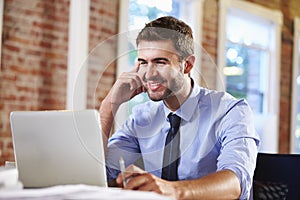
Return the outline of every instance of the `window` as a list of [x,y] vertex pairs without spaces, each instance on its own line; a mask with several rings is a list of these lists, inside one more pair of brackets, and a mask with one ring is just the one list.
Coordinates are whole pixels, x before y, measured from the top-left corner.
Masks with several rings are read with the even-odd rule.
[[[247,99],[252,108],[255,113],[262,113],[267,112],[267,106],[264,105],[268,102],[267,89],[269,76],[268,71],[268,65],[270,54],[269,48],[271,41],[271,30],[265,22],[260,21],[258,22],[250,20],[248,16],[243,16],[233,12],[229,12],[227,17],[226,30],[227,30],[226,37],[226,65],[223,70],[226,80],[226,91],[238,98],[243,98]],[[236,27],[239,27],[240,31],[236,31]],[[259,34],[255,34],[255,32],[259,32]]]
[[[117,62],[117,76],[119,76],[122,72],[130,70],[134,64],[137,55],[136,51],[135,40],[140,29],[143,28],[146,23],[160,16],[170,15],[178,18],[189,24],[193,30],[195,41],[196,43],[201,44],[200,28],[202,27],[202,0],[195,1],[193,0],[164,0],[163,2],[159,0],[147,1],[149,0],[122,0],[120,3],[120,33],[118,45],[118,54],[119,56]],[[132,107],[137,104],[148,100],[147,94],[142,94],[137,96],[127,103],[123,104],[119,109],[115,119],[115,124],[116,128],[125,121],[127,117],[131,112]],[[199,73],[192,72],[193,79],[198,82],[200,78]],[[199,72],[201,68],[197,68],[197,72]]]
[[300,153],[300,58],[300,18],[295,18],[294,25],[294,42],[293,59],[294,57],[293,64],[293,80],[292,100],[292,104],[291,115],[292,113],[291,120],[291,153]]
[[279,95],[279,83],[278,79],[280,70],[280,38],[282,19],[282,14],[277,11],[268,9],[258,5],[247,2],[236,0],[220,0],[220,14],[219,18],[220,22],[219,33],[218,66],[221,73],[221,79],[217,83],[218,90],[223,89],[237,98],[243,98],[247,100],[253,111],[255,116],[255,125],[257,130],[261,137],[262,143],[260,151],[277,152],[278,141]]

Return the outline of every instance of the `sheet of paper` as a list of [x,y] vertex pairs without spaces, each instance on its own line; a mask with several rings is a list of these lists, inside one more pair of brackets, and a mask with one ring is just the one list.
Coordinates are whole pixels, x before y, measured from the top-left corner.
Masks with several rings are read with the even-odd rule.
[[17,187],[21,184],[18,181],[18,173],[17,169],[13,168],[0,167],[0,189],[15,188],[19,188]]
[[169,200],[170,198],[163,196],[153,192],[148,192],[125,190],[117,188],[109,188],[93,186],[83,185],[65,185],[63,186],[57,186],[39,189],[10,190],[0,191],[0,199],[11,200],[35,199],[52,200],[93,200],[98,199],[96,200],[112,199],[117,200],[122,199],[141,200],[139,199],[156,200]]

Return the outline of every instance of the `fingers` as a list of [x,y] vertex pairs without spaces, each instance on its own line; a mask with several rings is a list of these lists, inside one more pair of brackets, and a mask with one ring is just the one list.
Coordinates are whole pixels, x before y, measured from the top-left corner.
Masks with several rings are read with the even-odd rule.
[[142,82],[139,76],[135,73],[125,73],[127,72],[124,73],[120,76],[118,80],[120,83],[121,84],[127,84],[129,85],[129,89],[131,90],[135,90],[139,88],[140,86],[141,88]]
[[139,66],[140,66],[139,62],[136,62],[133,68],[132,72],[138,72],[139,70]]
[[[127,181],[132,178],[146,173],[145,171],[134,165],[131,165],[126,168],[125,177],[126,181]],[[123,182],[123,178],[124,178],[121,173],[120,173],[117,178],[116,181],[118,184],[122,184]]]
[[140,64],[138,63],[140,62],[136,62],[132,70],[128,72],[123,73],[121,77],[123,76],[123,78],[129,78],[133,80],[135,80],[136,85],[131,85],[131,89],[138,88],[139,88],[144,85],[142,83],[142,79],[140,75],[141,74],[138,74]]
[[129,179],[126,186],[126,189],[133,190],[140,190],[140,188],[147,184],[148,184],[148,183],[150,179],[148,178],[149,174],[141,174],[137,175]]
[[136,76],[135,79],[136,80],[137,80],[139,81],[134,83],[138,83],[136,85],[132,84],[130,88],[131,89],[135,89],[137,90],[137,94],[142,93],[140,92],[144,92],[143,86],[142,79],[138,73],[140,64],[138,63],[140,62],[136,62],[132,70],[131,71],[132,74]]
[[129,100],[136,95],[142,92],[143,83],[137,73],[129,72],[125,72],[121,74],[114,85],[112,92],[112,99],[114,103],[116,103],[120,104]]
[[162,192],[158,186],[155,181],[149,181],[151,182],[147,182],[147,184],[144,184],[139,187],[138,190],[143,191],[153,191],[158,193],[161,194]]
[[118,78],[114,85],[112,90],[110,92],[111,99],[111,103],[118,106],[125,102],[129,101],[130,99],[139,94],[146,91],[140,74],[136,73],[139,69],[139,63],[137,62],[134,67],[130,72],[123,72]]
[[132,178],[128,181],[126,186],[125,189],[135,190],[146,191],[153,191],[162,194],[164,190],[164,188],[160,186],[162,184],[158,182],[163,181],[153,175],[149,173],[142,173],[144,174],[140,174]]
[[[140,68],[140,63],[138,62],[136,62],[134,68],[133,67],[133,72],[134,72],[138,73]],[[141,81],[142,83],[141,87],[139,89],[140,94],[142,92],[147,92],[147,91],[144,85],[143,86],[143,82]],[[140,81],[141,79],[142,81],[142,77],[140,77]],[[141,76],[141,74],[138,75]]]
[[138,167],[134,165],[131,165],[126,168],[126,180],[127,182],[126,189],[138,189],[143,185],[144,185],[148,183],[148,181],[152,179],[150,174]]
[[129,165],[126,170],[127,171],[133,173],[138,173],[142,174],[143,173],[148,173],[135,165]]
[[[148,173],[141,169],[133,165],[130,165],[126,170],[126,185],[123,189],[133,190],[146,191],[150,191],[154,192],[175,198],[176,198],[176,187],[174,187],[174,184],[170,182],[157,177],[150,173]],[[116,181],[117,181],[118,185],[122,185],[123,178],[120,174],[119,175]]]

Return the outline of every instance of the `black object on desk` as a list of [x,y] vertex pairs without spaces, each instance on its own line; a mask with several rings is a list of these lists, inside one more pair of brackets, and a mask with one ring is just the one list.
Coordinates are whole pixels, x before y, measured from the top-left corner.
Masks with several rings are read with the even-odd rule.
[[256,200],[278,199],[283,200],[283,199],[294,200],[300,200],[300,189],[299,185],[300,177],[300,154],[277,154],[259,153],[257,159],[257,163],[254,175],[253,188],[253,198]]

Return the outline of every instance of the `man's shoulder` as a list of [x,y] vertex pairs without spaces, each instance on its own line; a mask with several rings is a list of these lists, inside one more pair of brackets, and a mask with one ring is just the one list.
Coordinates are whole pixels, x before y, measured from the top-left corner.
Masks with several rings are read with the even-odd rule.
[[228,93],[224,91],[213,90],[211,89],[200,87],[200,89],[198,93],[197,92],[197,97],[201,100],[206,101],[210,103],[216,101],[232,101],[236,100],[233,96]]
[[201,88],[198,93],[199,105],[209,105],[215,108],[220,108],[226,110],[233,108],[231,107],[242,106],[249,106],[247,100],[242,98],[240,99],[238,99],[233,96],[229,93],[225,91],[210,90],[210,89],[205,88]]

